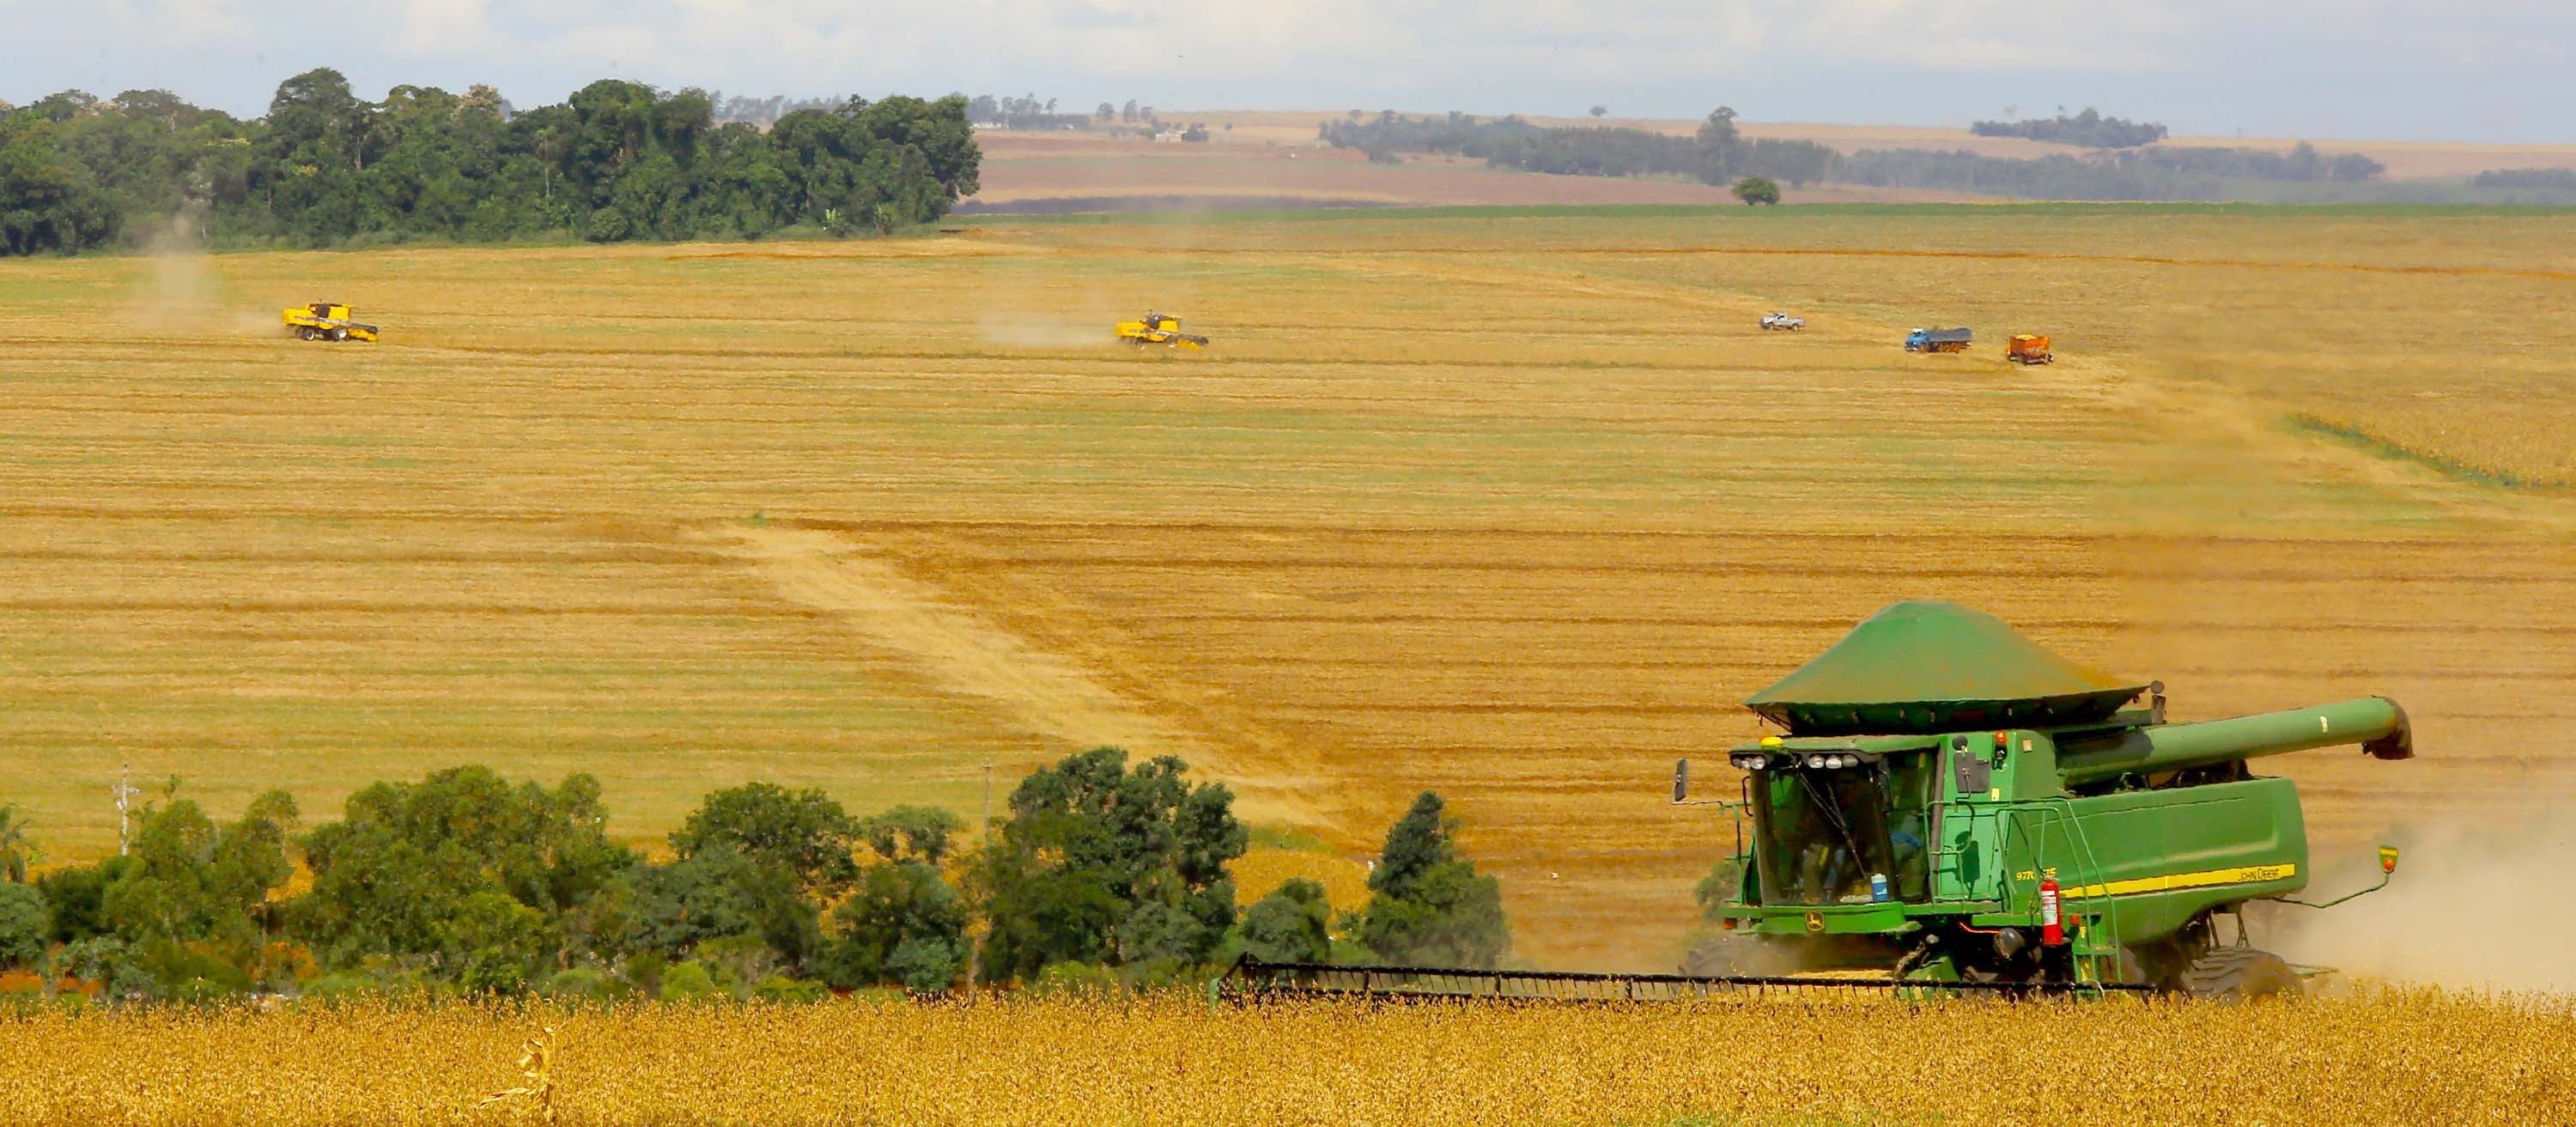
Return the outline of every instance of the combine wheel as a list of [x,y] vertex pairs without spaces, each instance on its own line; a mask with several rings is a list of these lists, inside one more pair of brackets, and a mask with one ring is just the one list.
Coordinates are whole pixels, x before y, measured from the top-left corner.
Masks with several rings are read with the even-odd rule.
[[303,326],[296,329],[299,339],[310,341],[317,339],[317,332],[312,326]]
[[2233,1003],[2281,995],[2296,996],[2302,992],[2300,981],[2284,960],[2274,954],[2249,947],[2213,947],[2193,960],[2178,974],[2178,986],[2193,997]]
[[329,332],[329,339],[335,342],[344,341],[348,338],[348,329],[341,327],[334,327]]

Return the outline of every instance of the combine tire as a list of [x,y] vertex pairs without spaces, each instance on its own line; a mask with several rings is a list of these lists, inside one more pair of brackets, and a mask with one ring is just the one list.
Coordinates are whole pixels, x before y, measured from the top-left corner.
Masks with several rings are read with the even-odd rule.
[[348,338],[348,331],[346,328],[336,327],[329,331],[329,339],[335,342],[344,341]]
[[317,336],[317,332],[313,327],[307,326],[297,328],[297,334],[300,339],[308,341],[315,340]]
[[2183,968],[2177,980],[2182,990],[2192,996],[2230,1004],[2281,995],[2296,996],[2302,992],[2300,980],[2283,959],[2271,953],[2247,947],[2219,947],[2208,950]]

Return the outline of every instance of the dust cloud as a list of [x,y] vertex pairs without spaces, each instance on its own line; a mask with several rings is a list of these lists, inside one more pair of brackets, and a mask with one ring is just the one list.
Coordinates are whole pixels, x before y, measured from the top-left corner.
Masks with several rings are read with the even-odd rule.
[[[2387,888],[2330,909],[2281,908],[2273,913],[2270,943],[2291,961],[2334,966],[2351,977],[2515,991],[2576,992],[2576,899],[2565,894],[2576,863],[2576,810],[2552,809],[2521,818],[2503,815],[2469,819],[2463,816],[2391,830],[2383,840],[2402,848],[2401,865]],[[2367,885],[2379,877],[2374,856],[2326,866],[2303,899],[2324,900]]]
[[1112,321],[1078,322],[1070,318],[1052,315],[989,312],[979,317],[979,336],[986,345],[1010,348],[1057,349],[1101,346],[1110,342]]
[[271,324],[253,311],[228,308],[219,279],[210,266],[199,233],[206,215],[203,205],[193,204],[154,224],[144,246],[148,269],[138,276],[126,304],[126,321],[155,333],[219,333],[245,335],[264,332]]

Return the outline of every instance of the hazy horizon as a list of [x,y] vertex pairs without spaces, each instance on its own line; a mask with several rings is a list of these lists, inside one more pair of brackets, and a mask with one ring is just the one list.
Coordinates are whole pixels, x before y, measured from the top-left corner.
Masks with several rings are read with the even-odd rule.
[[[248,116],[262,113],[281,79],[321,65],[341,70],[370,99],[396,84],[497,87],[518,106],[550,103],[601,77],[764,97],[970,93],[1056,97],[1067,107],[1133,100],[1170,109],[1378,110],[1579,116],[1596,103],[1623,117],[1690,118],[1727,103],[1751,121],[1963,127],[1972,120],[2096,107],[2109,114],[2167,124],[2176,135],[2535,144],[2576,143],[2576,125],[2550,111],[2576,96],[2576,10],[2491,0],[2425,13],[2386,3],[2337,4],[2292,0],[2260,8],[2201,0],[2153,0],[2095,12],[2004,0],[1856,0],[1525,4],[1504,12],[1443,3],[1354,4],[1344,0],[1178,4],[1113,0],[973,0],[937,9],[854,10],[817,0],[565,0],[396,0],[331,8],[323,18],[349,34],[317,32],[303,7],[271,2],[108,0],[88,20],[55,20],[29,0],[0,0],[21,44],[0,82],[0,99],[19,104],[71,87],[105,97],[130,89],[166,88],[193,102]],[[117,41],[99,42],[97,27],[119,28]]]

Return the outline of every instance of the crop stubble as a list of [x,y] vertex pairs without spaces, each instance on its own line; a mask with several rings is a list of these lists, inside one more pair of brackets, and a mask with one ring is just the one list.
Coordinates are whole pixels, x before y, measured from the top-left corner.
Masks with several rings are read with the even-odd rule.
[[[1662,967],[1719,830],[1659,800],[1669,761],[1754,733],[1732,704],[1891,599],[1944,596],[1990,608],[2080,658],[2167,681],[2186,716],[2388,691],[2417,717],[2427,758],[2393,767],[2334,752],[2293,757],[2321,844],[2349,847],[2403,819],[2494,809],[2569,778],[2556,690],[2575,674],[2564,494],[2481,487],[2279,427],[2296,410],[2541,479],[2566,472],[2576,283],[2547,276],[2560,221],[2471,217],[2015,215],[1352,218],[1272,223],[995,225],[940,243],[218,256],[209,301],[172,299],[135,260],[10,263],[0,335],[18,357],[0,413],[0,654],[10,667],[0,729],[25,754],[7,786],[60,855],[95,853],[113,840],[103,789],[121,759],[230,809],[256,788],[290,785],[318,816],[359,783],[461,761],[602,775],[620,833],[656,835],[712,787],[752,776],[825,786],[863,808],[927,799],[972,812],[986,759],[1010,774],[1109,729],[1238,781],[1255,816],[1302,824],[1355,853],[1423,786],[1453,797],[1475,855],[1503,876],[1524,956],[1546,963]],[[2053,331],[2065,363],[2023,373],[1984,346],[1964,357],[1905,357],[1892,342],[1911,323]],[[391,328],[376,348],[298,345],[239,314],[320,296],[350,300]],[[1217,347],[1188,361],[1077,343],[1147,304],[1179,311]],[[2385,326],[2402,309],[2483,345],[2435,363]],[[158,335],[96,332],[97,306],[176,304]],[[1794,337],[1750,328],[1772,306],[1805,311],[1815,327]]]

